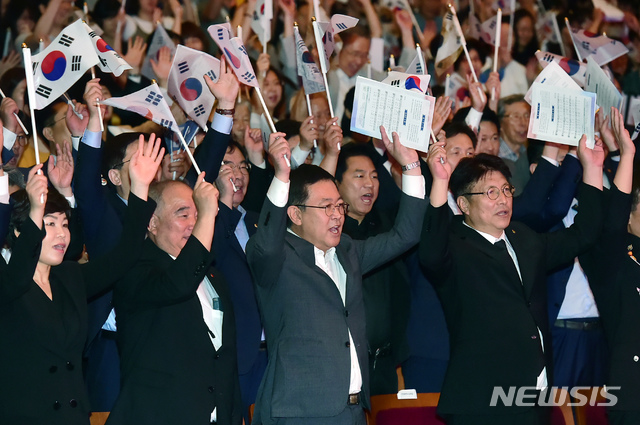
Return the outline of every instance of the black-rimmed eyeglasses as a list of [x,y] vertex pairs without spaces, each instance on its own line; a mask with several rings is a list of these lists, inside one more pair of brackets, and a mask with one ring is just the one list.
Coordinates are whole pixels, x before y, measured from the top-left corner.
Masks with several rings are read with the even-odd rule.
[[299,205],[294,206],[309,208],[324,209],[326,215],[330,217],[333,215],[336,210],[342,215],[346,215],[348,212],[349,204],[345,203],[338,204],[331,204],[324,206]]
[[463,193],[462,196],[481,195],[485,195],[491,200],[497,200],[499,197],[501,192],[508,198],[512,198],[515,191],[515,187],[511,185],[506,185],[500,188],[493,186],[489,187],[485,192],[475,192]]

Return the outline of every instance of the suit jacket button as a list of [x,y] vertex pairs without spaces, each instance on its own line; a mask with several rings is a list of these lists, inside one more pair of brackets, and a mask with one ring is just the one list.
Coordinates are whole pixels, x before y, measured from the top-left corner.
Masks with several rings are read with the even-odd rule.
[[77,401],[75,399],[71,399],[69,402],[70,406],[73,408],[77,407]]
[[66,365],[67,370],[71,371],[74,370],[74,366],[71,362],[67,362]]
[[54,365],[50,367],[49,372],[51,373],[55,373],[57,370],[58,369],[57,366]]
[[54,401],[53,408],[55,410],[59,410],[61,407],[61,403],[57,401],[55,403]]
[[215,392],[214,391],[214,387],[213,386],[209,386],[208,388],[208,392],[211,393]]
[[536,335],[532,335],[531,338],[532,339],[534,340],[538,338],[537,337]]
[[216,354],[215,357],[215,359],[219,359],[220,358],[220,354]]
[[346,341],[348,342],[345,342],[345,345],[348,349],[350,346],[350,341]]
[[640,359],[640,357],[636,355],[633,357],[634,362],[638,362]]

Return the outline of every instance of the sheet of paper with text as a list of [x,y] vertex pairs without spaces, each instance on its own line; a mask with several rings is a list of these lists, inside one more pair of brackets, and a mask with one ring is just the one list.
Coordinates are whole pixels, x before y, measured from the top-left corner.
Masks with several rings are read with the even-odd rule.
[[380,126],[383,125],[390,139],[393,131],[398,133],[401,143],[405,146],[424,152],[428,151],[435,99],[422,93],[411,91],[361,77],[357,77],[356,86],[350,126],[351,131],[379,139],[381,138]]

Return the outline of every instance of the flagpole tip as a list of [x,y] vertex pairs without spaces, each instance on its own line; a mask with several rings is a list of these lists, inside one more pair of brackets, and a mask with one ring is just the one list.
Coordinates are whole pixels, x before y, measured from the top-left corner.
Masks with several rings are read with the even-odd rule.
[[497,12],[502,13],[502,12],[501,8],[498,8]]
[[293,27],[298,27],[298,24],[295,20],[293,25],[295,26]]
[[26,43],[22,43],[22,48],[24,49],[28,48],[27,44]]
[[419,49],[420,49],[420,44],[418,43],[416,43],[416,48]]
[[311,18],[312,22],[315,22],[317,20],[315,16],[312,16]]
[[390,54],[390,58],[395,58],[394,54]]
[[156,84],[157,83],[155,79],[153,79],[151,80],[152,84]]

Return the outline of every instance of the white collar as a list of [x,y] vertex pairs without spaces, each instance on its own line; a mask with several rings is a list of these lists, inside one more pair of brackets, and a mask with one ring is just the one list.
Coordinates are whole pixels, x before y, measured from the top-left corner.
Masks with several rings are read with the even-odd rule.
[[503,231],[501,235],[497,238],[487,233],[478,230],[473,227],[467,223],[463,219],[463,224],[468,227],[472,229],[478,233],[482,236],[488,241],[492,244],[494,244],[500,240],[504,240],[506,242],[505,243],[509,244],[508,240],[507,240],[505,232]]

